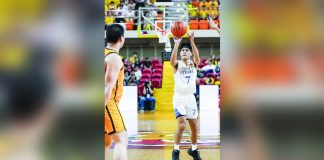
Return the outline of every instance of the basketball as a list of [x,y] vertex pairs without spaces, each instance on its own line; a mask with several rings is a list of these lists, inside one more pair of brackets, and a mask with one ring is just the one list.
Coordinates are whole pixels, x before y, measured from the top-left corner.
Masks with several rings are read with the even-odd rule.
[[182,21],[178,20],[179,21],[175,21],[172,26],[171,29],[171,31],[174,36],[179,38],[185,35],[187,31],[187,26]]

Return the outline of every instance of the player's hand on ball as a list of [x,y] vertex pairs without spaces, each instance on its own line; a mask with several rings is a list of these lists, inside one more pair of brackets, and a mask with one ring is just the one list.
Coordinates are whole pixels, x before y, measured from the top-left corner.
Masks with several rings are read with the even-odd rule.
[[180,37],[173,37],[175,45],[176,44],[180,44],[182,39],[182,37],[178,38]]

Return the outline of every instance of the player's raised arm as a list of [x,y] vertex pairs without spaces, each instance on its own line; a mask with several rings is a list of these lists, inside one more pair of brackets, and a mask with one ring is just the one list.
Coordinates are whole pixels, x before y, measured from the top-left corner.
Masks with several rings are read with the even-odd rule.
[[105,85],[106,83],[105,92],[105,104],[111,97],[112,90],[115,85],[116,84],[119,73],[120,70],[122,66],[122,62],[117,54],[112,54],[108,56],[105,59],[106,72],[105,73]]
[[210,18],[207,18],[211,28],[214,29],[216,29],[218,33],[219,34],[220,34],[220,30],[216,23],[209,17]]
[[194,39],[194,32],[192,31],[191,33],[187,33],[189,37],[190,42],[192,47],[192,51],[194,56],[194,60],[193,58],[195,64],[198,66],[200,62],[200,59],[199,52],[195,44]]
[[176,69],[177,61],[177,55],[180,43],[181,43],[182,38],[175,37],[173,38],[174,40],[174,44],[175,42],[173,50],[171,55],[170,62],[173,68]]

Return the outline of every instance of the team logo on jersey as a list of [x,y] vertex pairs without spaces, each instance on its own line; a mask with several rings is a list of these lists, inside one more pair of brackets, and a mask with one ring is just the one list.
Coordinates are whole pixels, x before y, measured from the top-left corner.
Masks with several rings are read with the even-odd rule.
[[180,73],[181,74],[190,74],[194,72],[193,69],[187,66],[186,67],[182,67]]

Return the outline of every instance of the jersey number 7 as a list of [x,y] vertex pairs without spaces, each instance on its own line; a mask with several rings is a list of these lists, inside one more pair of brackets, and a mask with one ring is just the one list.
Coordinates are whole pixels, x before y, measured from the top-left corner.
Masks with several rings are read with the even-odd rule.
[[190,77],[191,76],[188,76],[184,77],[188,79],[187,84],[189,83]]

